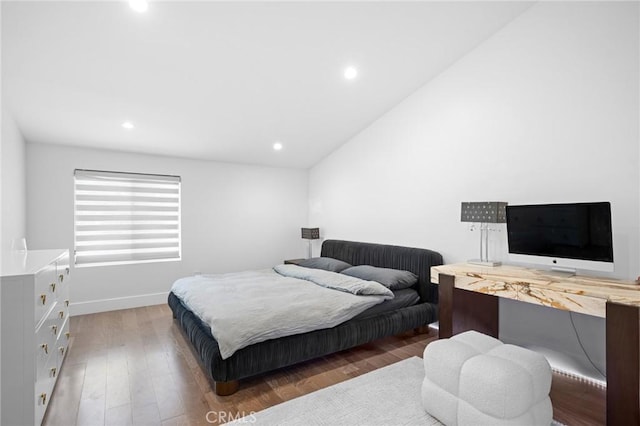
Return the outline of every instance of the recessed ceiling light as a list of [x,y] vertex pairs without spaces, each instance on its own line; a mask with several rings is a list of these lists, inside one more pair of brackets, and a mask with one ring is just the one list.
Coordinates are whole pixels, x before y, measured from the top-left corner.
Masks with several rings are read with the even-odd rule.
[[124,121],[121,126],[125,129],[129,130],[134,129],[135,126],[129,121]]
[[143,13],[147,11],[148,7],[148,1],[146,0],[129,0],[129,6],[135,11],[139,13]]
[[345,79],[351,80],[357,77],[358,72],[356,68],[351,66],[345,69],[344,74]]
[[277,142],[273,144],[273,149],[277,151],[280,151],[283,147],[282,143],[278,142]]

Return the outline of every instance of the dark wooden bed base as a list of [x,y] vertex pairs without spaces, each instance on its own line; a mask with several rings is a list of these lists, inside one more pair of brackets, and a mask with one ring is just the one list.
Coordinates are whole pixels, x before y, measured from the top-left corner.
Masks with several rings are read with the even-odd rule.
[[350,320],[335,327],[258,343],[242,349],[226,360],[221,359],[217,342],[211,335],[209,327],[179,301],[174,294],[170,293],[168,302],[178,323],[191,343],[208,377],[214,381],[213,390],[221,396],[233,394],[239,388],[239,380],[333,353],[389,336],[412,330],[424,331],[429,323],[437,321],[437,287],[430,282],[430,267],[442,264],[442,257],[439,253],[425,249],[335,240],[328,240],[323,243],[321,255],[342,260],[353,265],[370,265],[411,271],[420,277],[416,287],[422,300],[419,304],[364,318]]

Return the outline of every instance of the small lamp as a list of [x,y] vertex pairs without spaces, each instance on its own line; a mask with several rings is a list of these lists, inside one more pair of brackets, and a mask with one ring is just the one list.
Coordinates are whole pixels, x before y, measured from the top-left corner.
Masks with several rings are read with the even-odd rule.
[[468,263],[486,266],[499,266],[502,262],[492,261],[489,260],[488,247],[489,223],[506,223],[506,202],[462,202],[461,209],[461,221],[465,222],[480,223],[480,260],[469,260]]
[[320,238],[319,233],[319,228],[301,228],[301,232],[302,236],[303,239],[307,239],[309,244],[308,249],[308,258],[312,258],[312,240],[315,240]]

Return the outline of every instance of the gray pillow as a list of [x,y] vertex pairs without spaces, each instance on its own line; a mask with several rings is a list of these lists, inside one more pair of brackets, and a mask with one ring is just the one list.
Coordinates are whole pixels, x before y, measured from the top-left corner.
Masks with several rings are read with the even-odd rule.
[[361,265],[348,268],[340,273],[365,280],[375,281],[380,283],[391,290],[398,290],[408,288],[416,284],[418,280],[418,277],[410,271],[376,267],[368,265]]
[[340,272],[352,266],[348,263],[344,262],[340,260],[328,257],[314,257],[316,258],[311,258],[300,261],[297,265],[299,266],[316,269],[321,269],[334,272]]

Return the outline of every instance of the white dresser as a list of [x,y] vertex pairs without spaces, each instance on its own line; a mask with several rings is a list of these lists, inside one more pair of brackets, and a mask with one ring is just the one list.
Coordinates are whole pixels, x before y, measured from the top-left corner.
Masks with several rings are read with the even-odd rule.
[[40,425],[46,410],[68,347],[69,339],[69,250],[31,250],[33,251],[3,253],[0,263],[0,289],[1,341],[0,345],[1,379],[1,425]]

